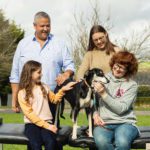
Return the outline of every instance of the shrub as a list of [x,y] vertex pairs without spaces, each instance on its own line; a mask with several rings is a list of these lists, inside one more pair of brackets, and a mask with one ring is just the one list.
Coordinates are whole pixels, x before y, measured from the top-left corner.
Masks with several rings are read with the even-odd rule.
[[137,100],[135,104],[138,106],[143,105],[150,105],[150,97],[137,97]]
[[150,97],[150,85],[140,85],[138,89],[138,95],[137,93],[138,97]]

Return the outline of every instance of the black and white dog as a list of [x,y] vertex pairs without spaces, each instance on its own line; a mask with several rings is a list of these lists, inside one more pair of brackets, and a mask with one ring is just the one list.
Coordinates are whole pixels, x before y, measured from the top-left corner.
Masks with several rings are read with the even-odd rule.
[[[66,92],[65,96],[64,97],[70,104],[72,109],[71,113],[71,117],[73,121],[74,124],[73,127],[72,139],[76,139],[77,137],[77,117],[80,110],[80,109],[85,108],[88,117],[89,125],[89,136],[92,137],[92,111],[94,107],[93,103],[92,101],[94,97],[93,97],[95,93],[94,94],[93,87],[93,82],[100,82],[103,84],[105,84],[109,82],[109,81],[105,76],[102,70],[100,69],[95,68],[86,72],[83,79],[74,86],[72,90]],[[60,88],[65,85],[71,81],[73,81],[72,79],[68,79],[58,88]],[[61,116],[63,112],[62,110],[61,114]],[[62,102],[64,105],[63,101]],[[57,116],[58,118],[58,115]]]

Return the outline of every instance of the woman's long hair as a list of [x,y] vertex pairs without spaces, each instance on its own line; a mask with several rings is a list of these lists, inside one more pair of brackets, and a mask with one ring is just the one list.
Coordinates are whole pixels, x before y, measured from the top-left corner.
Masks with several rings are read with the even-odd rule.
[[109,39],[109,37],[106,30],[105,29],[105,28],[99,25],[95,25],[91,28],[90,32],[89,41],[88,49],[86,50],[91,51],[95,48],[95,45],[93,41],[92,37],[94,33],[103,32],[101,33],[107,34],[107,38],[106,36],[107,39],[106,48],[106,53],[108,56],[111,52],[115,52],[114,47],[117,46],[113,44]]
[[[37,69],[41,69],[41,64],[39,62],[31,60],[31,61],[26,62],[24,66],[23,67],[20,80],[19,86],[19,90],[23,90],[24,89],[26,94],[25,95],[25,100],[28,101],[29,101],[29,98],[33,98],[33,96],[32,89],[33,91],[32,76],[33,72],[39,70]],[[40,81],[38,84],[41,88],[43,96],[43,97],[47,97],[47,93],[45,88],[44,87]]]

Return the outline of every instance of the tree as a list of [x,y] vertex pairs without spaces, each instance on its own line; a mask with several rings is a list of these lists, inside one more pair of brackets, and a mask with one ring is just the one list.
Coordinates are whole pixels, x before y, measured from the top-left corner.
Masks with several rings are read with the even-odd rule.
[[141,30],[137,30],[135,29],[130,31],[130,33],[129,37],[125,37],[120,40],[121,41],[116,41],[122,48],[127,50],[135,54],[139,61],[139,62],[144,61],[150,60],[150,25],[146,25],[141,27]]
[[[83,57],[87,49],[88,44],[89,32],[90,28],[94,25],[96,24],[100,24],[104,26],[105,26],[106,29],[109,30],[112,28],[112,22],[110,18],[111,18],[109,13],[105,18],[104,16],[102,20],[101,18],[102,18],[100,5],[100,1],[98,0],[89,0],[89,1],[91,8],[88,8],[88,13],[86,12],[80,11],[82,12],[74,12],[73,16],[74,20],[74,23],[71,28],[71,31],[68,32],[69,42],[71,43],[71,47],[73,50],[73,56],[76,68],[77,70],[78,68],[78,67],[81,63]],[[109,12],[108,10],[107,12]]]
[[[88,8],[87,7],[86,12],[81,11],[81,12],[78,11],[73,14],[74,19],[74,23],[71,27],[71,31],[68,32],[69,42],[71,43],[71,47],[73,50],[73,57],[75,62],[76,68],[77,70],[78,68],[78,67],[81,63],[83,57],[87,49],[90,28],[95,24],[99,24],[105,27],[107,31],[110,31],[113,27],[113,21],[110,15],[110,13],[106,14],[105,15],[103,11],[102,13],[100,5],[102,1],[98,0],[89,1],[91,7],[92,8]],[[150,60],[150,54],[145,53],[146,51],[147,53],[150,48],[150,25],[146,27],[145,28],[144,26],[142,31],[134,31],[130,32],[129,38],[127,37],[122,37],[118,42],[118,39],[113,39],[117,45],[121,47],[123,49],[125,49],[134,53],[138,59],[139,61],[146,60]],[[104,11],[109,13],[109,8],[108,7],[108,11]]]
[[5,18],[4,14],[2,10],[0,10],[0,44],[0,93],[2,97],[2,94],[6,94],[9,90],[10,92],[9,79],[10,71],[12,63],[12,59],[18,43],[23,37],[24,36],[24,32],[21,28],[16,25],[14,21],[12,21],[12,22]]

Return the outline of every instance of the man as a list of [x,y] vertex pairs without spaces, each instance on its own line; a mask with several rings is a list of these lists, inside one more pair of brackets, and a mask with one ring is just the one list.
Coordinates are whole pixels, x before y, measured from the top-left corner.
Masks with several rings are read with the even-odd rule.
[[54,90],[57,84],[59,85],[63,83],[67,78],[73,75],[74,71],[74,65],[70,52],[64,44],[64,43],[58,40],[54,35],[50,34],[51,28],[51,22],[50,18],[48,14],[44,12],[39,12],[35,14],[33,26],[34,24],[35,34],[27,37],[21,40],[18,45],[17,49],[14,56],[11,74],[10,76],[10,80],[12,89],[12,110],[15,112],[20,112],[20,111],[17,99],[18,89],[18,85],[21,71],[24,64],[29,60],[34,60],[40,62],[42,65],[42,73],[43,75],[41,80],[51,88],[51,90]]

